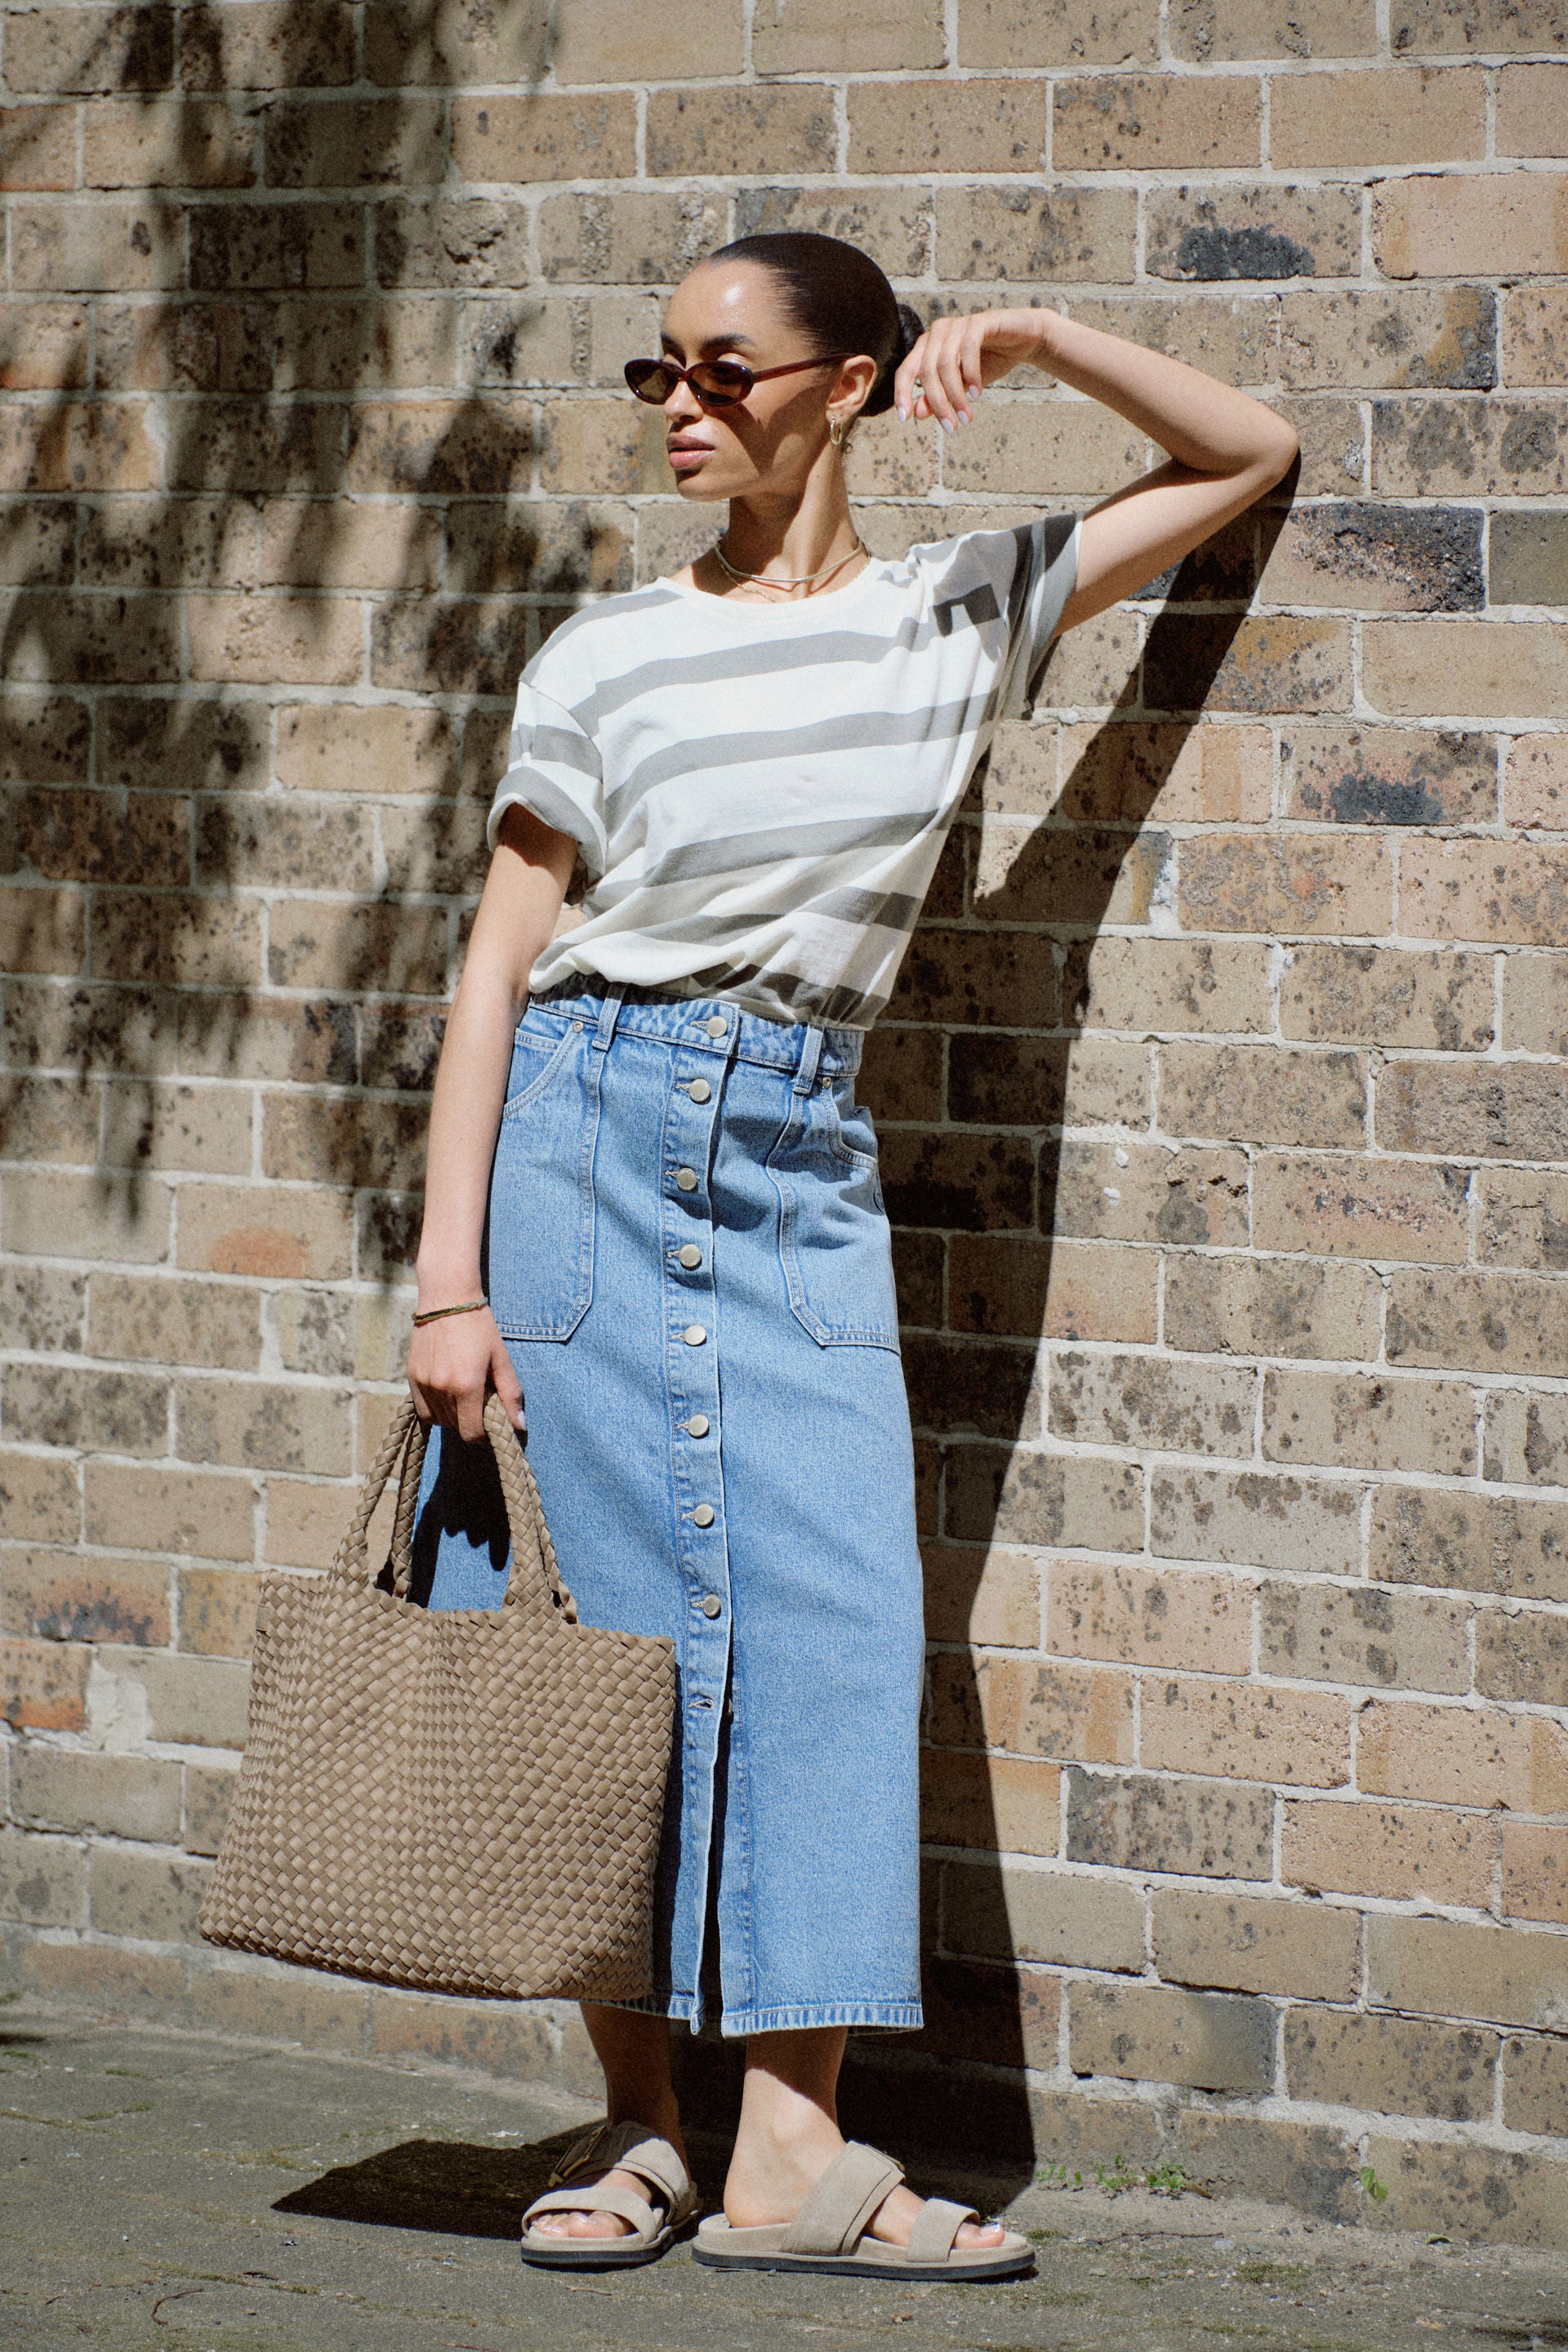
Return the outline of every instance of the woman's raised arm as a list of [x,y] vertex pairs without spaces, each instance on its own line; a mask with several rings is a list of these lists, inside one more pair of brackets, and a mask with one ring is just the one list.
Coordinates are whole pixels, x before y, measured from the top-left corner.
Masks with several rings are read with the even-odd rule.
[[1114,411],[1168,452],[1168,462],[1117,492],[1084,518],[1076,584],[1059,625],[1069,629],[1140,589],[1281,480],[1297,455],[1294,429],[1264,404],[1179,361],[1047,310],[994,310],[938,320],[917,341],[897,373],[895,399],[900,416],[934,416],[949,432],[970,421],[979,393],[1017,364],[1031,362]]
[[[510,1064],[513,1033],[527,1002],[529,971],[556,925],[576,853],[576,843],[514,804],[506,811],[446,1030],[432,1102],[424,1221],[417,1261],[419,1312],[458,1305],[481,1297],[481,1244],[491,1167]],[[410,1390],[422,1418],[453,1427],[468,1441],[482,1436],[484,1396],[492,1384],[515,1424],[521,1420],[521,1390],[493,1318],[488,1310],[443,1318],[414,1331],[408,1360]]]

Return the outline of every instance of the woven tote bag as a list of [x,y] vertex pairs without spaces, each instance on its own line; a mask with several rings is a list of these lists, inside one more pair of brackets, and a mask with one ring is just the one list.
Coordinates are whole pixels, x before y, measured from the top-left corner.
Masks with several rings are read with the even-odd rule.
[[[234,1805],[199,1924],[212,1943],[397,1985],[459,1994],[626,2001],[652,1993],[653,1886],[675,1710],[676,1670],[672,1642],[582,1626],[562,1581],[533,1475],[497,1397],[485,1406],[512,1540],[511,1574],[500,1609],[431,1612],[408,1601],[413,1525],[427,1433],[408,1402],[384,1438],[328,1576],[274,1573],[264,1581],[254,1654],[249,1733]],[[366,1529],[389,1476],[402,1458],[387,1591],[371,1577]]]

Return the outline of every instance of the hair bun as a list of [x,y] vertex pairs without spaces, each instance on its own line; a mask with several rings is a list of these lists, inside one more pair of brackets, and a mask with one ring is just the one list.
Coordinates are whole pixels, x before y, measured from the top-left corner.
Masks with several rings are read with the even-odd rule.
[[902,301],[897,304],[898,339],[894,351],[882,368],[864,405],[862,414],[876,415],[890,409],[893,404],[895,376],[898,369],[924,331],[924,323],[911,307]]

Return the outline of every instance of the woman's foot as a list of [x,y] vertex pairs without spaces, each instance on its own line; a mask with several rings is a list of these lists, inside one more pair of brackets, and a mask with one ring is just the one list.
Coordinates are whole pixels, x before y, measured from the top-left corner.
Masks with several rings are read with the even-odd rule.
[[[732,2155],[724,2193],[724,2216],[733,2228],[789,2223],[846,2144],[840,2131],[819,2112],[808,2117],[791,2118],[785,2128],[743,2131]],[[868,2234],[893,2246],[905,2246],[924,2200],[901,2185],[889,2193],[867,2226]],[[1000,2247],[1006,2233],[999,2223],[964,2222],[954,2242],[956,2251],[989,2252]]]
[[[538,2234],[575,2240],[620,2237],[630,2233],[632,2224],[614,2212],[596,2208],[540,2214],[531,2225]],[[646,2126],[650,2136],[664,2139],[673,2147],[689,2172],[677,2110],[672,2098],[657,2116],[614,2115],[608,2120],[612,2124],[634,2121]],[[660,2203],[644,2178],[616,2167],[605,2172],[593,2185],[627,2190],[647,2201]]]

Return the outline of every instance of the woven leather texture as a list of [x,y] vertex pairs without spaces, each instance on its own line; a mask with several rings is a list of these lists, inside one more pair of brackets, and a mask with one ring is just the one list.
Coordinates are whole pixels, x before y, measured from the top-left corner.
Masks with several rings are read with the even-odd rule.
[[[236,1798],[199,1925],[211,1942],[396,1985],[461,1994],[626,2000],[651,1994],[653,1885],[675,1710],[676,1668],[672,1642],[581,1626],[560,1576],[533,1475],[497,1398],[485,1408],[512,1537],[511,1576],[500,1608],[433,1612],[408,1601],[411,1538],[426,1433],[408,1403],[387,1433],[328,1576],[274,1573],[264,1583],[253,1662],[248,1738]],[[367,1527],[394,1467],[401,1465],[388,1590],[370,1576]]]

